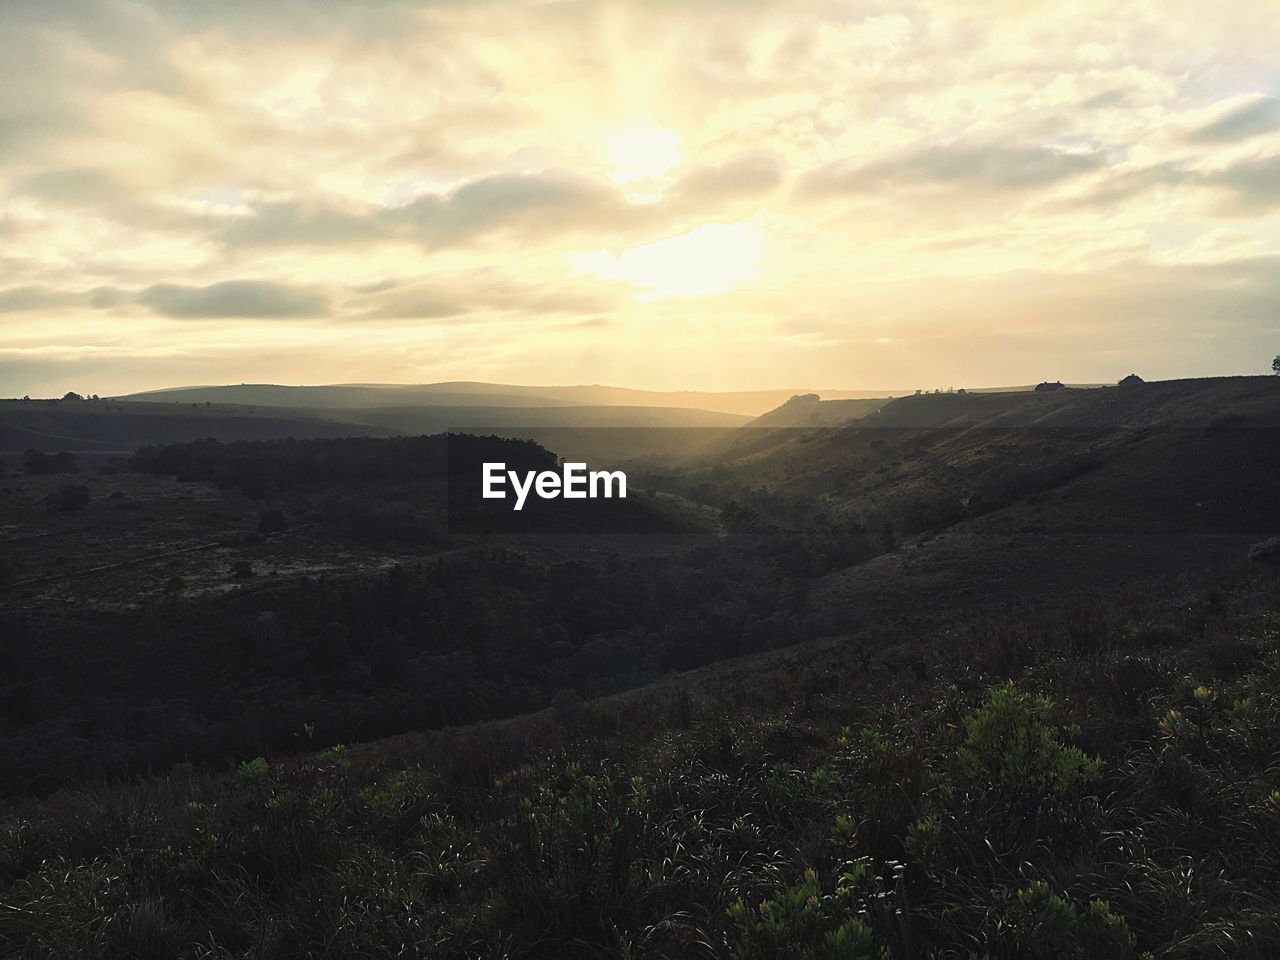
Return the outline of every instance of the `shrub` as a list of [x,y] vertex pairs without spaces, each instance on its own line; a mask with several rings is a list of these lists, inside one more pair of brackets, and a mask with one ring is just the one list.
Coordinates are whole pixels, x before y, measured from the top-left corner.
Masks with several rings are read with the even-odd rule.
[[739,899],[727,911],[734,928],[730,955],[737,960],[771,960],[782,957],[798,960],[876,960],[890,957],[887,949],[877,950],[871,928],[853,912],[848,886],[838,886],[833,894],[823,894],[815,871],[807,868],[800,883],[785,887],[754,909]]
[[261,783],[267,780],[269,776],[269,767],[265,758],[261,756],[242,762],[238,768],[238,774],[241,781],[246,784],[254,784]]
[[1079,748],[1062,743],[1058,727],[1049,720],[1053,705],[1048,698],[1019,691],[1011,682],[990,690],[982,706],[964,720],[965,740],[955,753],[955,764],[960,780],[1009,795],[1020,796],[1029,793],[1054,798],[1097,778],[1101,771],[1101,761],[1087,756]]
[[1019,956],[1049,960],[1128,960],[1135,956],[1136,939],[1124,918],[1115,914],[1106,902],[1093,899],[1082,913],[1070,901],[1056,893],[1046,882],[1034,881],[1017,891],[1014,902],[1006,914],[1005,921],[1017,945]]
[[73,484],[62,487],[58,490],[47,495],[45,499],[46,509],[50,512],[69,512],[82,509],[90,503],[92,498],[89,488],[83,485],[77,485]]

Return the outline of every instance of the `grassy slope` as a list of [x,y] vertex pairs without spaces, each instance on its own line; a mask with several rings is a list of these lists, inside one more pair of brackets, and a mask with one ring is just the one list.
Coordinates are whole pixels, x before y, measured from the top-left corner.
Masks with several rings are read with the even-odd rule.
[[75,790],[14,812],[0,835],[0,947],[25,956],[816,957],[939,956],[1134,958],[1140,950],[1168,957],[1270,957],[1280,946],[1280,876],[1274,866],[1280,795],[1276,790],[1280,621],[1250,612],[1241,583],[1236,591],[1201,587],[1163,597],[974,629],[939,657],[907,650],[911,680],[893,660],[790,656],[789,669],[769,675],[712,671],[651,691],[585,705],[567,699],[547,714],[467,730],[410,736],[280,763],[254,760],[227,776],[188,771],[133,787]]

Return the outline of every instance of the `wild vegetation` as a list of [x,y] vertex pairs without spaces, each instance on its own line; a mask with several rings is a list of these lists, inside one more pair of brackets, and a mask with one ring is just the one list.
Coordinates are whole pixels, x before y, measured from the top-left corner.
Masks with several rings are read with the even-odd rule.
[[909,692],[878,692],[854,671],[794,669],[777,685],[751,677],[590,704],[564,696],[551,713],[501,725],[357,748],[338,746],[294,760],[247,759],[225,776],[190,770],[135,786],[66,791],[8,817],[0,847],[0,945],[12,955],[170,957],[595,957],[1270,957],[1279,949],[1280,737],[1280,619],[1238,611],[1238,597],[1215,595],[1177,597],[1202,613],[1177,644],[1115,656],[1116,632],[1140,628],[1114,615],[1004,624],[1041,640],[1032,664],[1001,680],[1002,647],[986,637],[985,668],[936,679]]
[[557,458],[540,444],[489,437],[354,438],[156,445],[95,471],[81,458],[21,457],[0,485],[4,675],[0,692],[0,957],[345,957],[1120,958],[1272,957],[1280,951],[1280,699],[1280,591],[1273,565],[1276,385],[1230,382],[1212,389],[1158,385],[1000,397],[921,395],[835,428],[757,432],[713,464],[692,448],[684,464],[638,471],[620,526],[553,511],[522,527],[501,513],[466,512],[481,461],[541,470]]

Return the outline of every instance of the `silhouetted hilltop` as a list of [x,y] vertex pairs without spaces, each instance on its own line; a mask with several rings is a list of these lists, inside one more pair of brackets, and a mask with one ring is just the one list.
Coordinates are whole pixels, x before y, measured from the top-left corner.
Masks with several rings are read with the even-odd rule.
[[[126,399],[145,399],[153,401],[246,403],[287,407],[441,406],[449,405],[538,407],[563,405],[669,407],[733,414],[748,417],[760,415],[785,402],[797,390],[717,391],[651,391],[600,385],[538,386],[455,381],[432,384],[408,385],[384,384],[340,384],[320,386],[292,386],[264,384],[182,387],[134,394]],[[856,399],[885,395],[880,391],[823,390],[822,395],[828,399]]]
[[300,438],[384,435],[391,432],[377,426],[335,421],[313,412],[287,413],[279,410],[198,403],[169,404],[108,400],[0,401],[0,451],[14,452],[28,449],[97,451],[102,453],[127,452],[146,444],[184,441],[213,436],[229,441],[293,437]]
[[749,421],[745,426],[758,428],[829,426],[849,421],[873,413],[888,401],[888,397],[828,400],[822,398],[818,393],[794,396],[781,406]]

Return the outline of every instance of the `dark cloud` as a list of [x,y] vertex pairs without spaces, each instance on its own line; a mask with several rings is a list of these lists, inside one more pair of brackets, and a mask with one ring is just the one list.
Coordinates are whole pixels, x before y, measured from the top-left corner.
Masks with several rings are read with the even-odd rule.
[[125,188],[117,178],[105,171],[92,167],[85,166],[48,170],[18,178],[15,182],[13,192],[19,196],[31,196],[63,206],[97,206],[116,200],[125,192]]
[[388,230],[380,215],[381,208],[372,207],[358,211],[317,203],[278,202],[258,205],[250,215],[236,219],[225,231],[224,240],[232,246],[258,246],[289,245],[298,246],[339,244],[375,240],[387,235]]
[[170,284],[156,284],[139,293],[137,301],[157,313],[170,318],[288,318],[325,316],[329,313],[328,300],[323,294],[311,289],[264,281],[228,281],[201,287]]
[[95,288],[88,293],[88,304],[95,309],[107,309],[124,304],[130,301],[130,294],[117,288],[104,286]]
[[1261,98],[1233,109],[1224,115],[1192,132],[1188,138],[1195,143],[1213,143],[1236,142],[1280,129],[1280,101],[1268,98]]
[[1200,180],[1208,185],[1228,191],[1230,212],[1240,214],[1259,214],[1269,212],[1280,204],[1280,156],[1253,158],[1237,163],[1219,172],[1203,175]]
[[82,297],[76,293],[35,286],[24,286],[0,290],[0,313],[18,312],[32,310],[72,307],[78,305]]
[[816,197],[868,192],[905,187],[936,186],[956,186],[987,192],[1017,191],[1041,187],[1101,168],[1105,161],[1099,153],[1069,152],[1049,147],[1027,146],[937,144],[923,147],[868,164],[839,161],[810,171],[801,182],[801,193]]
[[355,243],[400,239],[432,247],[452,247],[495,232],[512,231],[549,235],[581,231],[612,231],[647,221],[652,212],[644,206],[630,204],[613,185],[557,170],[533,174],[500,174],[474,179],[446,193],[422,195],[399,207],[342,207],[325,202],[308,203],[280,202],[260,205],[225,229],[222,239],[231,246],[298,246]]
[[16,178],[12,190],[13,195],[36,198],[44,206],[64,211],[72,211],[106,219],[135,228],[175,232],[191,231],[202,227],[202,219],[175,206],[159,203],[146,187],[123,180],[111,172],[92,166],[55,167],[54,168]]
[[616,303],[595,285],[589,287],[562,284],[544,285],[523,283],[488,271],[476,271],[425,282],[397,285],[371,297],[372,304],[359,316],[370,319],[439,319],[498,313],[522,314],[530,316],[597,313],[611,309]]
[[0,290],[0,313],[55,309],[81,308],[86,306],[98,309],[110,308],[131,300],[131,294],[113,287],[97,287],[87,291],[67,290],[29,285]]
[[430,246],[444,246],[499,229],[538,228],[559,232],[583,228],[609,228],[621,225],[633,210],[616,189],[589,178],[560,171],[549,171],[535,174],[501,174],[473,180],[444,195],[426,195],[386,214],[389,221],[408,230],[413,237]]
[[1194,181],[1196,177],[1178,163],[1169,162],[1123,172],[1108,177],[1081,197],[1075,197],[1060,201],[1061,205],[1068,208],[1106,207],[1129,201],[1156,187],[1173,187]]
[[616,186],[593,178],[558,170],[521,174],[497,174],[471,180],[448,192],[425,194],[397,207],[352,207],[323,202],[306,203],[284,202],[262,204],[224,229],[222,239],[230,246],[304,246],[403,240],[434,248],[457,246],[499,232],[542,236],[587,233],[616,236],[658,225],[672,226],[674,221],[744,198],[763,195],[777,189],[785,172],[779,159],[762,153],[739,156],[721,165],[698,168],[680,180],[659,203],[630,203]]

